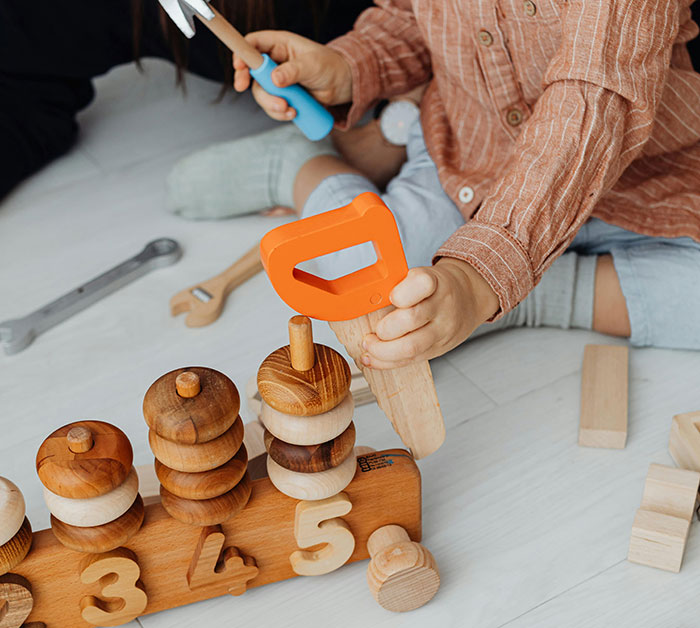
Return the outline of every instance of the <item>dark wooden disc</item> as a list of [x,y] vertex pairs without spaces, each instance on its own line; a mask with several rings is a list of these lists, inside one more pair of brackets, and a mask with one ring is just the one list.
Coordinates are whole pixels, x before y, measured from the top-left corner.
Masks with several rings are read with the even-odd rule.
[[248,457],[245,445],[241,444],[237,453],[229,460],[222,465],[212,470],[195,473],[189,473],[177,471],[166,466],[157,459],[155,461],[155,470],[161,484],[171,493],[178,497],[186,499],[201,500],[217,497],[233,489],[241,480],[247,469]]
[[0,545],[0,575],[3,575],[15,568],[18,564],[22,562],[28,553],[32,543],[32,528],[26,516],[20,529],[7,543]]
[[[239,415],[240,399],[237,388],[227,376],[213,369],[202,367],[188,367],[174,370],[162,376],[152,384],[146,393],[143,404],[143,414],[148,426],[160,436],[171,441],[184,444],[195,444],[207,442],[216,438],[229,429]],[[190,371],[196,374],[199,378],[201,389],[198,394],[190,398],[181,397],[177,392],[176,381],[179,374]]]
[[335,467],[342,463],[353,452],[356,434],[353,422],[337,437],[329,441],[316,445],[305,446],[289,444],[277,438],[265,429],[264,437],[266,449],[270,457],[281,466],[292,471],[307,473],[321,472]]
[[[53,432],[40,446],[36,459],[36,469],[42,483],[52,492],[62,497],[71,498],[86,498],[97,497],[113,490],[122,484],[132,466],[133,454],[131,445],[126,435],[116,426],[100,421],[81,421],[66,425]],[[74,427],[84,427],[91,431],[94,443],[90,449],[82,453],[74,453],[69,448],[67,434]]]
[[203,500],[193,500],[180,498],[168,491],[165,487],[161,486],[160,492],[162,505],[169,515],[181,522],[197,526],[216,525],[228,520],[240,512],[247,505],[252,489],[252,483],[249,476],[246,472],[241,481],[231,490],[217,497]]
[[284,346],[269,355],[260,366],[257,377],[258,389],[263,400],[273,408],[283,413],[306,416],[319,414],[330,410],[339,404],[348,393],[351,379],[350,369],[347,362],[338,352],[324,345],[314,344],[315,364],[309,371],[297,371],[291,366],[290,346]]
[[141,528],[145,513],[144,504],[141,496],[137,495],[136,499],[127,512],[114,521],[96,527],[78,527],[69,525],[51,516],[51,528],[58,541],[68,548],[78,552],[97,553],[107,552],[126,544]]

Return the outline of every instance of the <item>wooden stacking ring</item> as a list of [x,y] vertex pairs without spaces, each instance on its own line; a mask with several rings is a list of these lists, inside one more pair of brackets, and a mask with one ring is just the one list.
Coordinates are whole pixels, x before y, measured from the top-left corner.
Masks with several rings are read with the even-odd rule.
[[95,553],[107,552],[126,544],[140,529],[144,519],[145,511],[143,501],[139,494],[127,512],[117,519],[103,525],[92,527],[77,527],[66,524],[51,516],[51,526],[54,534],[58,541],[69,549],[80,552]]
[[212,470],[222,465],[233,457],[242,444],[244,433],[243,421],[238,417],[231,427],[220,436],[210,441],[192,445],[177,443],[162,438],[153,430],[149,430],[149,444],[156,458],[166,466],[177,471],[193,473]]
[[224,494],[210,499],[200,500],[183,499],[169,492],[165,487],[161,486],[160,492],[162,505],[171,517],[183,523],[198,526],[206,526],[219,524],[230,519],[240,512],[247,505],[252,489],[252,483],[247,472],[236,487]]
[[310,445],[304,446],[291,444],[278,439],[266,430],[264,436],[266,450],[271,458],[281,466],[292,471],[304,473],[313,473],[327,470],[336,467],[352,454],[356,436],[354,424],[351,422],[344,432],[335,438],[317,445]]
[[82,499],[74,499],[61,497],[44,488],[44,498],[49,510],[54,517],[64,523],[77,527],[91,527],[103,525],[121,517],[133,504],[138,493],[139,485],[138,476],[133,466],[124,483],[112,491],[98,497]]
[[159,460],[155,459],[155,470],[160,482],[169,492],[178,497],[186,499],[202,500],[217,497],[233,489],[241,480],[247,469],[248,457],[246,447],[242,443],[236,455],[222,465],[212,470],[195,473],[186,473],[171,469],[163,464]]
[[293,498],[301,500],[321,500],[332,496],[344,490],[353,479],[357,468],[357,462],[355,456],[350,456],[337,467],[317,473],[299,473],[286,469],[275,462],[269,455],[267,461],[267,467],[269,479],[279,491]]
[[0,477],[0,545],[3,545],[12,539],[18,532],[22,526],[25,518],[25,502],[22,494],[18,487],[8,479]]
[[340,403],[348,394],[351,378],[350,369],[346,361],[338,352],[324,345],[314,344],[315,361],[311,369],[304,371],[298,371],[292,368],[290,346],[282,347],[268,356],[259,368],[257,380],[260,395],[266,403],[280,412],[289,414],[307,416],[320,414],[329,411]]
[[17,532],[9,541],[0,546],[0,575],[3,575],[16,567],[27,555],[32,543],[32,531],[31,526],[26,516]]
[[[163,438],[174,442],[191,445],[208,442],[220,436],[227,431],[236,420],[240,407],[240,398],[237,388],[227,376],[213,369],[201,367],[188,367],[172,371],[162,376],[151,385],[144,398],[143,407],[144,418],[149,427]],[[192,376],[196,376],[200,390],[193,395],[196,386]],[[190,397],[178,393],[178,378],[180,382],[180,390]]]
[[[101,421],[82,421],[63,426],[51,434],[40,446],[36,459],[36,466],[39,477],[44,486],[57,495],[68,498],[79,499],[97,497],[115,489],[123,483],[132,466],[133,456],[131,445],[126,435],[117,427]],[[91,448],[81,453],[72,452],[67,437],[74,427],[83,427],[90,431],[94,442]]]
[[282,441],[294,445],[312,445],[329,441],[336,438],[346,430],[352,421],[354,409],[354,402],[351,395],[347,395],[345,399],[336,407],[322,414],[310,416],[301,416],[285,414],[275,409],[263,401],[260,420],[271,434]]

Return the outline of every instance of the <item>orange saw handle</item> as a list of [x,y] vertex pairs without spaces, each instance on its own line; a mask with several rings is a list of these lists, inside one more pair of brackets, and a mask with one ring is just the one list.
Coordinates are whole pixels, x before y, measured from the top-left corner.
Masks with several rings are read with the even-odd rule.
[[[349,205],[281,226],[267,233],[260,242],[261,259],[274,288],[283,301],[299,313],[321,320],[336,321],[353,319],[389,305],[389,293],[406,276],[408,269],[396,222],[390,210],[376,194],[367,192],[356,197]],[[377,259],[374,264],[339,278],[327,280],[297,268],[300,263],[369,241],[373,243]]]

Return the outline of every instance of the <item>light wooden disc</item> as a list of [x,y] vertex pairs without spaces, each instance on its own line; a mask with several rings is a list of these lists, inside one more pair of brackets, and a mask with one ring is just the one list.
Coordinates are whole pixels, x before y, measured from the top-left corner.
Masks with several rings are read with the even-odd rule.
[[305,371],[297,371],[292,367],[290,349],[288,345],[279,349],[268,356],[259,368],[257,381],[260,394],[267,404],[283,413],[305,416],[315,415],[329,411],[340,403],[348,394],[351,379],[350,370],[346,360],[336,351],[324,345],[314,344],[315,356],[313,367]]
[[310,445],[304,446],[287,443],[273,436],[269,431],[265,431],[265,445],[269,456],[281,466],[292,471],[304,473],[314,473],[324,471],[336,467],[352,454],[356,436],[353,422],[336,438],[317,445]]
[[[162,376],[152,384],[146,393],[143,404],[143,414],[148,426],[160,436],[174,442],[191,445],[211,441],[226,432],[236,420],[240,407],[240,398],[237,388],[227,376],[213,369],[201,367],[188,367],[172,371]],[[178,395],[176,381],[179,376],[187,371],[198,377],[200,390],[197,394],[189,398]]]
[[68,548],[78,552],[97,553],[107,552],[126,544],[140,529],[143,522],[145,513],[143,501],[139,494],[127,512],[117,519],[103,525],[92,527],[77,527],[66,524],[51,516],[51,526],[54,534],[58,541]]
[[312,445],[329,441],[337,437],[345,431],[352,421],[354,409],[354,402],[350,394],[340,404],[331,410],[322,414],[310,416],[299,416],[282,413],[263,402],[260,420],[271,434],[282,441],[294,445]]
[[155,470],[161,484],[171,493],[180,498],[197,500],[210,499],[221,495],[233,489],[241,480],[247,469],[248,458],[247,449],[242,443],[237,453],[229,460],[222,465],[212,470],[195,473],[187,473],[168,468],[156,459],[155,464]]
[[356,471],[357,465],[355,457],[351,455],[337,467],[317,473],[300,473],[288,470],[276,463],[269,455],[267,461],[267,468],[269,479],[279,491],[295,499],[311,501],[325,499],[343,491],[353,479]]
[[91,527],[103,525],[121,517],[133,504],[138,493],[139,485],[138,476],[133,466],[124,483],[112,491],[94,498],[78,499],[65,498],[55,494],[44,487],[44,498],[49,510],[53,516],[64,523],[78,527]]
[[244,429],[240,415],[230,428],[220,436],[210,441],[193,445],[181,444],[162,438],[151,429],[149,433],[149,444],[156,458],[166,466],[177,471],[192,473],[212,470],[222,465],[233,457],[239,449],[243,441]]
[[[131,445],[126,435],[117,427],[101,421],[82,421],[66,425],[53,432],[40,446],[36,459],[36,466],[39,477],[44,486],[54,493],[63,497],[79,499],[96,497],[112,491],[123,483],[132,466],[133,454]],[[71,452],[66,436],[73,427],[86,427],[92,434],[94,444],[88,451],[81,453]]]
[[217,525],[232,518],[246,506],[251,495],[252,485],[249,475],[245,473],[241,481],[231,490],[224,494],[210,499],[200,500],[183,499],[169,492],[165,487],[161,486],[161,503],[170,516],[179,521],[190,525],[201,526]]
[[15,536],[22,526],[25,516],[25,502],[22,494],[19,488],[12,482],[6,478],[0,477],[0,546],[6,543]]
[[25,517],[19,530],[11,539],[4,544],[0,546],[0,576],[14,569],[18,564],[22,562],[28,553],[32,543],[32,530],[28,519]]

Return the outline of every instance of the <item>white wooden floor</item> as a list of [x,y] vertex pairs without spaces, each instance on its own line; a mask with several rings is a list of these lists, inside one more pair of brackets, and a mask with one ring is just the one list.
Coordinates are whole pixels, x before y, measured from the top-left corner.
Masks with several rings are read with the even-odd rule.
[[[150,628],[247,625],[274,626],[395,626],[692,628],[700,625],[700,525],[693,525],[682,572],[678,576],[625,562],[629,533],[649,462],[672,464],[666,447],[672,414],[700,409],[700,354],[640,349],[631,352],[630,425],[628,447],[622,451],[584,449],[577,446],[580,363],[585,343],[611,341],[593,333],[521,329],[479,339],[432,363],[449,432],[441,451],[420,463],[424,489],[424,542],[439,562],[443,586],[430,605],[401,617],[378,607],[365,587],[365,563],[353,564],[321,578],[300,578],[253,590],[238,598],[226,597],[142,618],[130,625]],[[74,152],[31,179],[0,205],[0,320],[26,313],[133,254],[153,237],[170,236],[180,240],[186,254],[178,265],[153,272],[39,338],[29,349],[13,357],[0,356],[0,475],[13,479],[23,489],[34,529],[46,527],[48,518],[33,460],[41,440],[56,427],[73,420],[93,418],[115,422],[131,436],[137,465],[151,461],[140,405],[147,386],[162,373],[185,364],[202,364],[225,371],[242,388],[267,353],[285,343],[287,310],[262,274],[234,293],[221,319],[212,326],[193,331],[168,315],[168,300],[176,291],[222,270],[281,220],[254,216],[221,223],[191,223],[169,216],[163,208],[163,178],[177,158],[207,144],[265,128],[268,122],[247,98],[213,105],[219,87],[195,78],[189,79],[187,100],[173,89],[173,70],[162,62],[149,62],[144,77],[131,67],[119,68],[98,82],[98,100],[81,116],[82,138]],[[359,442],[379,448],[400,444],[377,406],[364,406],[356,418]],[[316,336],[337,346],[326,326],[317,325]]]

